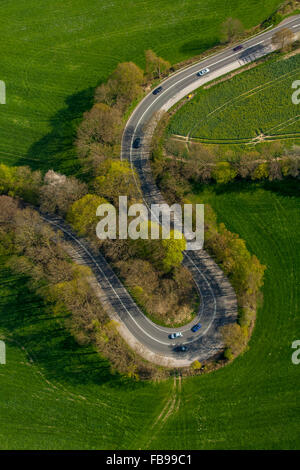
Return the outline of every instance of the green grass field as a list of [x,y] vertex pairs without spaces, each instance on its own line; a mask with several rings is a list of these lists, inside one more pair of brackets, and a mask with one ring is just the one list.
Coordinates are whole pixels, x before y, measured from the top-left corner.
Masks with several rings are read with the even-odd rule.
[[[0,366],[0,448],[79,448],[136,449],[140,448],[165,449],[299,448],[299,367],[291,363],[291,343],[299,337],[299,249],[299,191],[294,182],[285,182],[261,185],[234,185],[216,190],[212,187],[196,193],[194,200],[201,196],[214,207],[221,221],[244,238],[249,248],[267,267],[263,291],[264,302],[259,311],[249,350],[232,364],[219,371],[197,378],[184,379],[174,392],[172,380],[157,384],[132,382],[110,374],[107,363],[99,359],[90,349],[77,347],[58,321],[51,318],[37,299],[27,291],[22,280],[13,278],[2,270],[1,281],[0,328],[14,342],[8,342],[7,365]],[[176,405],[168,414],[174,396]],[[26,351],[35,361],[30,363]],[[166,413],[159,417],[166,405]]]
[[286,60],[273,61],[237,75],[230,80],[216,85],[206,90],[202,88],[197,92],[195,98],[179,109],[171,120],[168,131],[172,134],[187,135],[208,141],[217,142],[241,141],[250,140],[262,133],[269,135],[280,135],[295,136],[300,135],[300,106],[292,104],[292,82],[299,78],[300,68],[300,56],[297,55]]
[[0,80],[6,81],[7,93],[7,105],[0,107],[0,160],[9,164],[28,164],[32,167],[46,169],[52,167],[68,173],[76,173],[78,167],[72,144],[75,128],[83,112],[90,106],[94,87],[106,78],[120,61],[133,61],[144,66],[144,50],[151,48],[173,63],[203,52],[218,42],[221,23],[229,16],[238,17],[247,28],[257,24],[271,14],[281,2],[277,0],[249,1],[236,0],[226,3],[226,10],[223,0],[166,0],[162,3],[158,0],[117,0],[113,2],[109,0],[67,0],[63,2],[56,0],[41,3],[31,0],[17,0],[13,2],[2,1],[2,13],[0,21],[1,59]]

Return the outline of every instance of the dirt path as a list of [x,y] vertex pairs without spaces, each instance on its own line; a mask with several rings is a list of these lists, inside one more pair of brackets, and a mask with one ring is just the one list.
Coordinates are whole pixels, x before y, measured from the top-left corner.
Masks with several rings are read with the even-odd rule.
[[150,429],[151,437],[145,445],[144,449],[149,449],[151,443],[156,437],[170,417],[179,411],[181,401],[182,381],[181,376],[175,377],[174,375],[174,380],[171,395],[164,406],[162,410],[154,422]]

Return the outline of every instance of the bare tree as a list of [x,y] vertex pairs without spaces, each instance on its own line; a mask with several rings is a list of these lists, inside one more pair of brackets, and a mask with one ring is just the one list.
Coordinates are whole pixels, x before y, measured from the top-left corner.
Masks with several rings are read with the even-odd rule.
[[160,78],[162,74],[163,74],[169,70],[170,66],[171,66],[169,62],[158,56],[151,50],[147,50],[146,52],[145,50],[146,67],[146,71],[148,78],[152,79],[155,78]]
[[284,51],[288,50],[291,46],[292,43],[294,39],[294,35],[292,31],[288,28],[283,28],[275,33],[272,37],[272,43],[274,47]]
[[66,214],[70,206],[77,200],[87,193],[87,185],[79,181],[74,177],[67,177],[51,170],[49,170],[44,177],[44,184],[40,189],[40,209],[45,212],[58,213],[62,215]]

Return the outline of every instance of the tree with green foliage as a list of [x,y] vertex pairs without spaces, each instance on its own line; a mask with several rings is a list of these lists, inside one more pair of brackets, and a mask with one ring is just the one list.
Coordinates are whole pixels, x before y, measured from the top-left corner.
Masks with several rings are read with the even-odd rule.
[[182,262],[183,258],[183,252],[186,248],[186,241],[183,236],[181,239],[175,239],[174,234],[176,233],[172,230],[170,234],[170,239],[164,239],[161,241],[164,251],[164,255],[161,261],[164,272],[168,272],[174,268],[179,266]]
[[39,189],[42,183],[42,177],[40,171],[33,171],[27,166],[14,167],[10,167],[4,164],[0,164],[0,193],[8,195],[14,197],[21,197],[26,201],[32,203],[37,203],[38,199]]
[[228,360],[229,361],[233,360],[234,356],[231,348],[227,347],[226,347],[224,351],[224,358]]
[[252,180],[259,180],[268,178],[269,174],[268,170],[268,166],[267,162],[266,162],[259,164],[255,169],[252,174],[251,177]]
[[194,370],[198,370],[201,369],[202,365],[202,363],[197,360],[196,360],[191,364],[191,368]]
[[[171,271],[175,268],[181,265],[183,258],[183,252],[186,248],[186,241],[184,237],[180,238],[175,238],[175,230],[170,230],[170,239],[162,239],[161,237],[162,233],[160,225],[159,230],[159,239],[145,239],[131,240],[131,248],[133,256],[148,260],[158,269],[167,273]],[[150,232],[152,223],[148,222]]]
[[235,169],[231,166],[229,162],[218,162],[212,172],[212,178],[219,184],[225,184],[231,181],[236,177],[237,173]]
[[93,194],[87,194],[80,199],[74,202],[70,208],[67,214],[67,221],[72,225],[79,235],[84,236],[96,236],[96,227],[99,220],[96,215],[96,211],[99,205],[102,204],[107,203],[107,200],[97,195]]
[[140,197],[138,178],[133,169],[132,169],[127,161],[114,160],[110,159],[105,159],[98,167],[97,172],[98,176],[94,180],[94,188],[97,194],[106,198],[118,208],[119,196],[128,196],[128,203],[136,202]]

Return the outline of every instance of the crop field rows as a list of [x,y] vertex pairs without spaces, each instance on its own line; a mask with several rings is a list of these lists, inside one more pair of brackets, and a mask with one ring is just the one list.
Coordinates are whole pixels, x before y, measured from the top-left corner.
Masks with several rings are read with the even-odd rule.
[[292,103],[292,82],[298,78],[300,69],[300,56],[297,55],[286,60],[281,60],[263,64],[249,71],[244,72],[227,81],[216,85],[206,90],[200,89],[194,99],[181,108],[171,120],[168,131],[171,134],[187,136],[193,139],[209,143],[243,143],[250,142],[258,136],[262,134],[268,138],[277,135],[290,137],[296,135],[300,132],[299,121],[299,107]]

